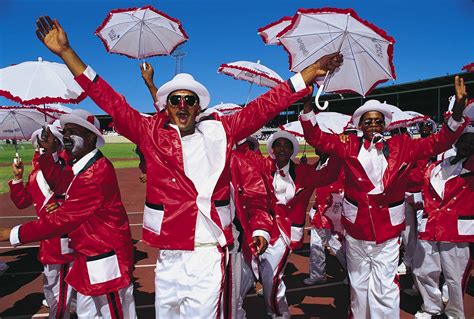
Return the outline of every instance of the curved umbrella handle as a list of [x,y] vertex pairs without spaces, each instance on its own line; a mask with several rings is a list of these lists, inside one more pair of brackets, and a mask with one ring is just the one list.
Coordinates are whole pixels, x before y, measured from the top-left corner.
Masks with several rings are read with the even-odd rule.
[[322,111],[327,109],[329,105],[329,103],[328,101],[324,101],[324,103],[322,107],[319,103],[319,98],[324,89],[324,84],[322,84],[318,89],[317,93],[315,97],[315,104],[318,109]]

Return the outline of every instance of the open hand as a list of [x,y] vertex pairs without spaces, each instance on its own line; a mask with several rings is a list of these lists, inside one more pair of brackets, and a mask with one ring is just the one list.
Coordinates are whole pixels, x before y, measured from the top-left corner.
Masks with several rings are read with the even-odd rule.
[[253,239],[251,246],[253,246],[257,255],[261,255],[266,251],[268,244],[267,240],[262,236],[254,236]]
[[57,55],[60,56],[65,52],[70,49],[69,43],[67,35],[58,22],[55,18],[53,22],[49,16],[41,16],[36,22],[37,25],[36,34],[40,41],[44,43],[47,48]]
[[459,77],[460,76],[455,76],[454,82],[455,90],[455,104],[453,108],[453,119],[459,122],[462,118],[462,114],[464,110],[464,109],[467,105],[468,98],[468,94],[465,86],[463,78]]
[[9,241],[10,237],[11,228],[0,228],[0,241]]

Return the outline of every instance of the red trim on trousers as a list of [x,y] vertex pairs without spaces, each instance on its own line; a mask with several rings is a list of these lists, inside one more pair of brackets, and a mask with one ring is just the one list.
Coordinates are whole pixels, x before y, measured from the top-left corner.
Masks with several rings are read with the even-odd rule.
[[55,318],[60,319],[64,318],[67,307],[68,291],[68,285],[65,279],[68,273],[69,269],[69,263],[65,263],[67,264],[62,264],[60,268],[59,279],[59,289],[58,302],[56,314]]
[[464,294],[467,284],[469,280],[471,270],[473,263],[471,257],[472,256],[467,257],[469,258],[463,275],[462,278],[462,290],[463,294]]
[[117,291],[112,292],[107,294],[107,298],[109,309],[111,316],[112,319],[122,319],[124,318],[121,301],[119,295]]
[[[228,293],[226,290],[228,289],[227,285],[227,281],[226,274],[227,273],[226,260],[227,249],[222,247],[218,246],[218,249],[221,254],[221,269],[222,275],[221,280],[219,297],[217,305],[217,309],[216,318],[219,319],[221,318],[221,313],[222,311],[225,317],[228,313],[228,310],[225,308],[229,308],[227,304],[227,300],[225,299],[224,299],[224,303],[222,306],[222,299],[227,297]],[[221,308],[224,307],[224,309]]]

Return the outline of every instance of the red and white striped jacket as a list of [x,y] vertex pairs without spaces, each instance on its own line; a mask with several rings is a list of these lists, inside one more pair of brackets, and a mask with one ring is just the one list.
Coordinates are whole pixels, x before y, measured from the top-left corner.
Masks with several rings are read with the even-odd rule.
[[116,130],[137,145],[143,153],[146,161],[147,179],[147,190],[143,226],[143,240],[151,246],[165,249],[194,250],[196,221],[199,210],[209,221],[213,234],[220,246],[225,246],[233,241],[231,230],[230,191],[230,155],[234,144],[252,134],[280,112],[307,94],[309,89],[301,85],[302,79],[298,73],[300,81],[290,80],[279,85],[250,103],[241,111],[235,114],[223,117],[216,116],[214,120],[207,120],[197,123],[196,127],[203,135],[206,154],[209,161],[202,165],[210,165],[211,171],[216,172],[201,182],[199,194],[191,179],[185,174],[182,145],[179,130],[169,122],[168,116],[160,112],[151,117],[145,117],[131,107],[123,96],[114,91],[108,84],[91,69],[87,68],[76,80],[95,103],[113,117]]
[[423,192],[424,212],[419,231],[419,239],[433,241],[456,242],[474,242],[474,157],[471,157],[463,163],[463,168],[460,174],[447,180],[445,184],[443,199],[440,197],[433,187],[430,181],[431,174],[434,168],[443,161],[433,163],[426,168],[422,194]]
[[342,222],[347,232],[355,239],[373,241],[380,243],[392,238],[398,237],[405,226],[405,194],[407,187],[407,169],[412,162],[431,157],[448,149],[461,134],[468,121],[463,124],[454,132],[444,125],[440,132],[423,139],[411,139],[405,134],[395,136],[387,141],[389,153],[386,159],[387,165],[382,180],[384,192],[376,194],[369,194],[375,188],[358,158],[360,150],[363,145],[363,139],[353,135],[349,135],[349,141],[342,142],[338,135],[325,133],[320,130],[318,126],[313,126],[311,121],[300,118],[307,142],[321,152],[343,159],[345,179],[344,188],[343,217]]

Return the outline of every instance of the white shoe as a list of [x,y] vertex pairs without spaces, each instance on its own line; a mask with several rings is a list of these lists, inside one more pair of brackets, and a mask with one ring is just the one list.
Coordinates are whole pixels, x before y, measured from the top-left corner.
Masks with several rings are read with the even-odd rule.
[[411,273],[411,272],[410,268],[405,265],[406,264],[402,262],[398,267],[397,270],[398,275],[405,275],[409,273]]
[[323,284],[327,282],[327,280],[326,278],[318,279],[313,279],[309,277],[309,278],[304,279],[303,282],[306,285],[310,286],[319,284]]
[[46,300],[47,299],[43,299],[42,301],[42,305],[47,308],[49,308],[49,306]]

